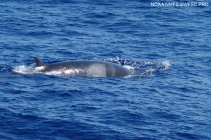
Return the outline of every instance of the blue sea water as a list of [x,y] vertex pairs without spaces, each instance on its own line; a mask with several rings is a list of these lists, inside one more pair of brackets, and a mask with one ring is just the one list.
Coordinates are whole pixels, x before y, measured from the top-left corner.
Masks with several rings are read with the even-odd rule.
[[[152,140],[167,139],[191,139],[211,139],[211,71],[210,67],[211,59],[211,3],[207,6],[151,6],[152,1],[126,0],[110,0],[106,1],[96,0],[91,1],[81,0],[36,0],[32,1],[20,0],[9,0],[0,2],[0,79],[0,140],[21,140],[25,139],[44,140],[60,140],[103,139],[107,140],[126,139],[148,139]],[[130,77],[120,78],[92,77],[71,77],[49,73],[33,73],[34,61],[33,56],[39,57],[47,64],[73,60],[98,60],[116,63],[134,71]]]

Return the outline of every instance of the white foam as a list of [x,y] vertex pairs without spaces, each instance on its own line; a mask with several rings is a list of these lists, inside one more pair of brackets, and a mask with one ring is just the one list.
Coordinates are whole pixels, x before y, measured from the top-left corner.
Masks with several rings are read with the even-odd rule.
[[171,66],[171,64],[167,61],[163,61],[165,62],[162,62],[163,67],[164,65],[164,70],[168,70]]
[[39,72],[43,70],[44,70],[45,67],[43,66],[39,66],[41,67],[36,67],[34,68],[34,72]]
[[122,66],[132,71],[134,71],[135,68],[132,66],[126,65]]
[[28,67],[24,65],[20,66],[18,66],[14,67],[13,72],[19,73],[22,74],[32,74],[33,73],[33,69],[35,68],[28,66],[30,67]]
[[13,70],[13,72],[23,74],[29,74],[42,73],[42,72],[40,71],[44,69],[44,66],[40,67],[35,67],[34,69],[34,65],[29,66],[23,65],[21,66],[15,66]]

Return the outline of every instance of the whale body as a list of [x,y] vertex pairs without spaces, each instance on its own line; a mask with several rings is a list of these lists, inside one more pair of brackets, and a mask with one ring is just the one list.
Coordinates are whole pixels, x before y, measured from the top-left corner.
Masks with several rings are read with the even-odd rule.
[[65,75],[72,76],[79,76],[98,77],[124,77],[129,75],[133,72],[128,69],[124,67],[113,63],[101,61],[87,60],[78,60],[66,62],[62,62],[51,64],[44,64],[38,57],[34,57],[36,64],[35,69],[38,68],[40,72],[45,72],[58,71],[68,71],[68,74]]

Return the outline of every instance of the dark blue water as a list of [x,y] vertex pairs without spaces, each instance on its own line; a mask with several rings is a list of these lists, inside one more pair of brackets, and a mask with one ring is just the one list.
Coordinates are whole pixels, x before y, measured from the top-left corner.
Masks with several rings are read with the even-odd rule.
[[[211,3],[207,6],[171,6],[167,7],[151,6],[151,1],[125,0],[118,1],[114,0],[105,1],[95,0],[91,1],[81,0],[51,0],[17,1],[9,0],[0,2],[0,93],[0,140],[46,139],[44,140],[94,139],[175,139],[192,139],[211,139],[211,71],[210,67],[211,59]],[[118,64],[133,70],[133,74],[128,77],[122,78],[88,77],[70,77],[49,73],[33,73],[34,61],[33,56],[39,57],[47,64],[72,60],[96,60],[107,61]]]

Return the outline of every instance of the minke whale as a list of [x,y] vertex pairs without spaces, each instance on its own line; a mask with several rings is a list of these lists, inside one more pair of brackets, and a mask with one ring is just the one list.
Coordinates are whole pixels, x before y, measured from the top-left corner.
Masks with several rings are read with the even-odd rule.
[[38,57],[34,57],[36,64],[35,69],[39,71],[40,72],[62,71],[66,71],[65,75],[72,76],[79,76],[98,77],[125,77],[131,74],[132,72],[132,71],[124,67],[113,63],[101,61],[87,60],[78,60],[66,62],[62,62],[51,64],[44,64]]

